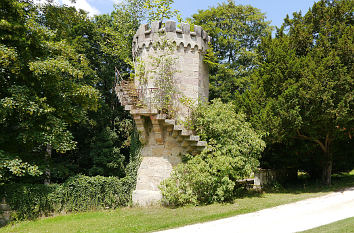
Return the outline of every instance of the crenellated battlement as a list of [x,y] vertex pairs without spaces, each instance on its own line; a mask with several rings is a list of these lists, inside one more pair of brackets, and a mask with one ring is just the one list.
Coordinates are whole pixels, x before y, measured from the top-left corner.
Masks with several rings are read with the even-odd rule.
[[160,39],[161,34],[164,34],[169,41],[176,44],[176,48],[182,46],[185,48],[189,47],[193,50],[198,51],[205,51],[208,47],[208,42],[210,41],[210,37],[207,32],[203,30],[201,26],[194,25],[194,31],[191,31],[190,25],[185,23],[181,23],[179,28],[175,21],[166,21],[164,24],[160,21],[155,21],[150,24],[142,24],[137,31],[133,39],[133,54],[139,53],[139,49],[149,48],[156,42]]

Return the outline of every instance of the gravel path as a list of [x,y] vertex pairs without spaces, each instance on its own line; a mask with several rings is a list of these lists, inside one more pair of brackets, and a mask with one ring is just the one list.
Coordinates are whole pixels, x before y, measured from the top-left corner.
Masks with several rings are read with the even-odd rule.
[[331,223],[336,221],[354,216],[354,187],[342,191],[333,193],[325,196],[305,200],[259,211],[252,213],[237,216],[204,223],[196,224],[174,229],[158,232],[161,233],[227,233],[240,233],[251,232],[249,233],[260,232],[265,233],[269,232],[273,233],[278,232],[284,233],[289,232],[295,232],[302,231]]

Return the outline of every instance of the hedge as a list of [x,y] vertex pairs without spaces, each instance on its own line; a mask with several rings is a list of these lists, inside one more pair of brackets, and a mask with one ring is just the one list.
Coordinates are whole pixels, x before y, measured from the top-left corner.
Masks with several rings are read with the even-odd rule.
[[107,177],[99,176],[91,177],[80,175],[68,179],[64,184],[53,184],[49,185],[37,184],[17,184],[3,185],[0,190],[0,197],[5,197],[6,203],[12,208],[12,220],[23,220],[34,219],[41,216],[47,216],[55,212],[60,213],[60,212],[83,211],[101,209],[113,209],[122,206],[128,205],[131,199],[131,186],[126,178],[121,179],[114,177]]

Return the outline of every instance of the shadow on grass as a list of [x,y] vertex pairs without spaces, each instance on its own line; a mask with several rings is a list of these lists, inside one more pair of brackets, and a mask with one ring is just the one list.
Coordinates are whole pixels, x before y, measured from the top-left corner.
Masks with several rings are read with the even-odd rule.
[[[320,181],[311,179],[309,176],[299,176],[298,179],[284,184],[274,183],[271,185],[262,188],[261,190],[257,189],[253,189],[248,185],[241,186],[237,191],[233,199],[220,204],[225,204],[225,205],[234,203],[236,199],[254,198],[256,197],[260,198],[266,196],[263,194],[294,194],[317,193],[326,193],[334,191],[345,191],[343,190],[353,187],[354,189],[354,170],[349,173],[344,173],[336,174],[332,175],[332,185],[328,186],[321,183]],[[163,205],[169,209],[176,209],[180,208],[180,206]],[[199,203],[198,206],[206,206],[210,205],[210,203]]]
[[327,192],[336,191],[343,191],[347,188],[354,187],[354,173],[353,171],[349,173],[344,173],[336,174],[332,175],[332,184],[329,186],[322,184],[320,181],[311,179],[308,177],[298,177],[298,179],[292,182],[287,183],[282,185],[277,183],[264,188],[263,191],[267,193],[292,193],[292,194],[311,193]]

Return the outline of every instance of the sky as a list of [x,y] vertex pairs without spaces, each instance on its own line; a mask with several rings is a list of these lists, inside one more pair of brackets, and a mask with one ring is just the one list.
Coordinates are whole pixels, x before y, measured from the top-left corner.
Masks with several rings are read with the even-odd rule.
[[[260,9],[264,13],[266,14],[268,20],[272,22],[272,25],[280,27],[286,15],[289,14],[290,17],[294,11],[295,12],[302,11],[303,15],[312,6],[315,0],[235,0],[236,4],[250,5]],[[64,4],[76,7],[88,11],[91,16],[95,14],[99,14],[110,13],[114,8],[114,4],[121,0],[76,0],[76,4],[72,4],[70,0],[55,0],[60,4]],[[226,2],[228,0],[175,0],[173,5],[174,9],[178,9],[181,13],[183,18],[191,17],[193,13],[197,13],[199,9],[203,10],[208,9],[209,6],[217,6],[218,3]],[[44,0],[35,0],[40,2]]]

